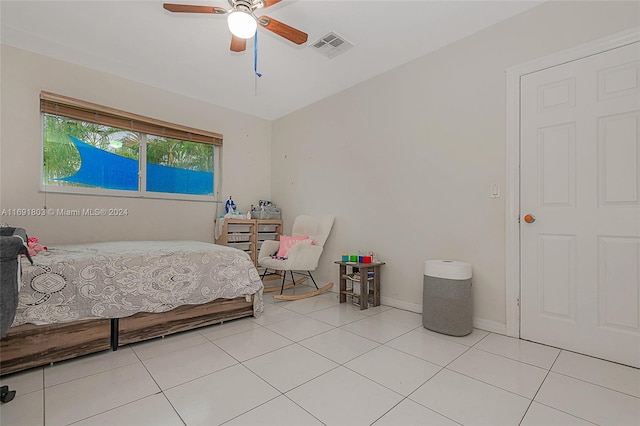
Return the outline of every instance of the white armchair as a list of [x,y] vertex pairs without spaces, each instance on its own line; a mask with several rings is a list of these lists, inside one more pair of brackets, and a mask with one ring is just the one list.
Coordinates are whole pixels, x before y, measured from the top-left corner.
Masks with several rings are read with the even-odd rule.
[[[317,268],[320,257],[323,251],[323,247],[329,235],[335,218],[329,215],[320,217],[305,215],[296,216],[292,229],[292,236],[308,235],[312,241],[312,245],[299,243],[293,245],[289,250],[286,259],[279,259],[272,256],[279,250],[280,241],[264,241],[258,254],[258,265],[266,268],[263,277],[271,270],[283,272],[282,284],[279,295],[273,297],[286,300],[294,300],[314,296],[330,289],[334,283],[328,284],[319,289],[311,273]],[[282,294],[285,288],[286,271],[290,271],[294,286],[296,282],[293,276],[294,271],[299,274],[303,271],[307,271],[305,275],[310,277],[316,287],[316,291],[300,295],[290,296]]]

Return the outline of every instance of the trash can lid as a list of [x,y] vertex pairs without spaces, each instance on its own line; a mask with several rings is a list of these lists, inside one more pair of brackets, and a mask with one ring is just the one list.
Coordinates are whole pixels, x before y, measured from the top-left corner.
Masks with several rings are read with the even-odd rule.
[[432,277],[450,279],[461,280],[470,279],[472,276],[472,266],[467,263],[449,260],[429,260],[425,262],[424,274]]

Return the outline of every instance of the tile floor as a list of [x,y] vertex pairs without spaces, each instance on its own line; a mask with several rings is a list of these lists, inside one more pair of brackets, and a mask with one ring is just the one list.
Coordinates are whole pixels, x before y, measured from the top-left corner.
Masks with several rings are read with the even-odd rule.
[[468,336],[457,338],[430,332],[422,327],[421,315],[384,306],[362,311],[350,304],[339,304],[336,293],[328,293],[309,299],[285,302],[265,297],[265,311],[261,319],[247,318],[167,337],[3,377],[0,381],[19,392],[13,402],[0,405],[1,426],[64,425],[271,425],[512,425],[640,425],[640,370],[533,343],[522,341],[476,329]]

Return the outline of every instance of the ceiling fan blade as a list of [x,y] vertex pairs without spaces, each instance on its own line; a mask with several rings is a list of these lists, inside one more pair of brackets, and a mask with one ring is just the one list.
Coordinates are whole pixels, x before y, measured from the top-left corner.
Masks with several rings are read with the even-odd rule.
[[241,52],[245,50],[246,48],[246,39],[242,39],[233,35],[232,36],[230,50],[234,52]]
[[281,22],[269,17],[265,16],[260,16],[258,20],[259,25],[276,34],[291,41],[296,44],[300,45],[304,43],[308,40],[308,35],[305,33]]
[[262,0],[264,5],[263,4],[263,8],[266,8],[271,6],[275,4],[280,2],[282,0]]
[[197,13],[220,14],[225,14],[228,12],[224,9],[219,7],[211,6],[188,5],[180,4],[164,3],[163,8],[171,12],[184,13]]

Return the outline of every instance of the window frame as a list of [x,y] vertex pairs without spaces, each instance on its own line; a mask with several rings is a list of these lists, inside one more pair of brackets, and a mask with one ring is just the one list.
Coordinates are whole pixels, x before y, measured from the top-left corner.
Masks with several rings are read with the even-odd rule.
[[[82,195],[125,197],[132,198],[163,199],[192,201],[219,202],[221,170],[222,134],[192,128],[167,122],[64,96],[42,91],[40,97],[41,137],[40,164],[40,188],[42,192]],[[136,133],[140,136],[138,159],[138,191],[133,191],[98,188],[46,185],[44,181],[44,143],[45,113],[81,121],[99,124]],[[157,192],[147,191],[146,187],[147,171],[147,135],[152,135],[176,139],[184,141],[213,145],[213,195],[201,195]]]

